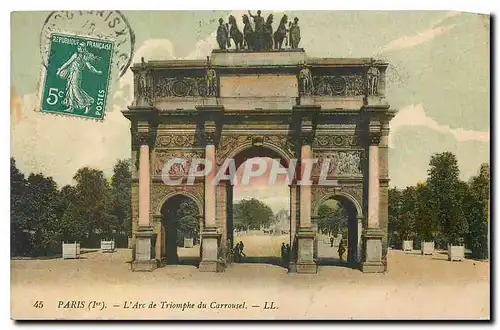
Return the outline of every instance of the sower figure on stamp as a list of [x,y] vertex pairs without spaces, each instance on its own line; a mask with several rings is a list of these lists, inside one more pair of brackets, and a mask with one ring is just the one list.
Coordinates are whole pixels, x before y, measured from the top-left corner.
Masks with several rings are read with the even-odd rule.
[[98,58],[94,55],[86,50],[86,46],[83,42],[78,45],[77,50],[57,71],[57,75],[61,78],[67,80],[66,87],[66,91],[63,99],[61,103],[69,107],[64,111],[73,112],[74,109],[85,109],[85,115],[90,111],[90,106],[94,103],[94,99],[89,95],[85,91],[82,86],[83,70],[87,67],[92,72],[96,74],[102,74],[102,71],[96,69],[90,62]]

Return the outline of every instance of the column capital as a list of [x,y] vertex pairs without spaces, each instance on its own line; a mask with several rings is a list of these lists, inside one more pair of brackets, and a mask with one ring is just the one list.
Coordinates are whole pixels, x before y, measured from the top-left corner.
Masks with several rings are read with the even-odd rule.
[[205,132],[203,136],[205,145],[215,145],[215,139],[216,135],[215,132],[213,132],[207,131],[209,132]]
[[133,128],[133,142],[137,145],[144,145],[149,143],[149,139],[151,131],[150,125],[149,122],[138,122],[135,128],[135,131]]
[[149,142],[149,132],[146,132],[142,131],[140,132],[135,132],[134,135],[134,141],[136,145],[147,145]]
[[314,137],[314,132],[312,131],[302,131],[300,134],[300,139],[301,145],[307,145],[312,146],[312,144]]
[[378,135],[370,135],[369,138],[369,142],[370,146],[378,146],[380,144],[381,136],[377,134]]

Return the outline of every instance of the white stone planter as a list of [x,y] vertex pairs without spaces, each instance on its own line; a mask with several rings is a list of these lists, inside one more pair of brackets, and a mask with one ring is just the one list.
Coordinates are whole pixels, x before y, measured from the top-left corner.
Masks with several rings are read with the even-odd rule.
[[128,237],[128,248],[131,249],[134,247],[132,245],[133,243],[132,237]]
[[465,250],[463,245],[458,246],[448,245],[448,260],[451,261],[463,261],[465,258]]
[[403,251],[412,251],[413,249],[413,241],[411,240],[404,240],[403,243]]
[[184,238],[184,247],[187,248],[192,248],[193,246],[193,239],[191,238]]
[[113,240],[109,241],[101,240],[101,250],[102,252],[106,252],[111,253],[115,251],[115,241]]
[[62,245],[62,255],[63,259],[76,259],[80,257],[80,243],[76,242],[72,243],[67,243],[63,242]]
[[432,255],[434,251],[435,247],[435,246],[433,241],[422,241],[421,244],[421,254],[424,255]]

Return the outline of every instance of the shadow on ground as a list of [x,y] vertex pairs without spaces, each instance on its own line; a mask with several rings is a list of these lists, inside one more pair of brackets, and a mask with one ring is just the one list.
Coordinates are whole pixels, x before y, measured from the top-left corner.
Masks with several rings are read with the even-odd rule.
[[336,258],[330,258],[327,257],[323,258],[318,258],[317,263],[318,266],[333,266],[337,267],[354,268],[358,268],[357,265],[349,263],[346,261],[341,260]]

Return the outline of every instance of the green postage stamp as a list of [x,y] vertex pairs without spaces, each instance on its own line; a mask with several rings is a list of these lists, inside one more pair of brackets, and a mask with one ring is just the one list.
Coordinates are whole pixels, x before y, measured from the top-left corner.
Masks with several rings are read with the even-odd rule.
[[41,111],[51,113],[76,116],[100,120],[104,118],[106,108],[111,68],[111,60],[113,52],[113,41],[58,33],[51,36],[50,40],[49,57],[47,62],[45,78],[43,80],[41,104]]

